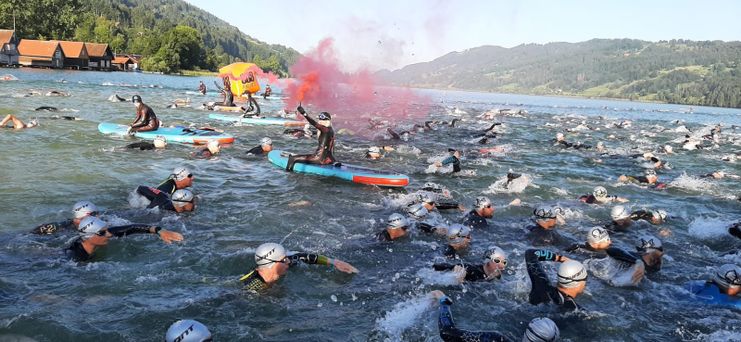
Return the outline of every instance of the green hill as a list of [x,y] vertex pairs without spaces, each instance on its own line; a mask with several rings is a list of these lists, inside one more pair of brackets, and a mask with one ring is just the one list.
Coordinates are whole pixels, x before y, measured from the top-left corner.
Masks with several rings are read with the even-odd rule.
[[703,41],[699,42],[682,40],[652,42],[624,39],[607,40],[597,39],[579,43],[527,44],[508,49],[494,46],[484,46],[460,52],[453,52],[429,62],[411,65],[395,71],[382,71],[378,74],[398,85],[438,88],[546,95],[568,95],[617,98],[685,104],[741,108],[741,42]]
[[299,56],[298,51],[279,45],[266,43],[241,32],[235,27],[207,12],[180,0],[6,0],[0,2],[0,28],[13,28],[13,12],[15,12],[17,33],[20,38],[74,40],[108,43],[115,52],[123,52],[145,55],[143,66],[148,70],[175,72],[181,69],[203,69],[214,70],[219,66],[238,60],[254,62],[267,70],[286,76],[289,68]]

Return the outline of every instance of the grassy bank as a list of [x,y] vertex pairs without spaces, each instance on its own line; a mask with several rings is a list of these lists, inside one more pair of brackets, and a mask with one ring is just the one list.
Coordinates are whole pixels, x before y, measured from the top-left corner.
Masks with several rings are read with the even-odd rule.
[[198,76],[215,77],[219,74],[218,73],[210,71],[205,70],[181,70],[179,74],[179,75],[186,76]]

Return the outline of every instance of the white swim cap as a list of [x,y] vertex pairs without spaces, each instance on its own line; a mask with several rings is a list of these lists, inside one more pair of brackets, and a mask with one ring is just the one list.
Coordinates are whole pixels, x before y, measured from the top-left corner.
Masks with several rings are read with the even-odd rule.
[[377,146],[371,146],[370,148],[369,146],[367,153],[381,154],[380,153],[380,148]]
[[271,139],[267,137],[263,137],[260,141],[260,145],[268,145],[272,146],[273,143]]
[[408,225],[407,219],[402,215],[397,213],[395,213],[390,215],[387,221],[388,227],[393,229],[397,229],[405,227]]
[[559,286],[566,288],[570,288],[577,287],[581,282],[586,281],[587,277],[587,272],[584,266],[581,262],[574,260],[568,260],[560,264],[558,271],[558,282]]
[[212,335],[206,326],[199,322],[194,320],[186,319],[188,320],[179,320],[172,324],[168,329],[166,333],[166,342],[200,342],[211,341]]
[[619,220],[624,219],[629,217],[630,215],[625,207],[621,205],[615,205],[617,206],[613,207],[610,214],[613,220]]
[[80,223],[78,227],[78,232],[85,237],[90,237],[96,234],[107,226],[106,222],[96,217],[92,216],[86,216]]
[[275,243],[266,243],[259,246],[256,250],[255,255],[255,259],[258,269],[264,268],[268,268],[274,263],[282,263],[286,257],[286,252],[284,247],[279,244]]
[[560,331],[556,324],[551,319],[544,317],[533,319],[529,324],[521,342],[547,342],[558,341],[560,338]]
[[507,256],[505,252],[500,248],[497,246],[491,246],[487,251],[484,257],[486,261],[490,261],[494,262],[498,264],[502,263],[505,267],[507,263]]
[[590,229],[587,235],[587,242],[591,245],[603,242],[610,242],[611,240],[610,236],[608,231],[602,227],[597,226]]
[[479,196],[481,197],[477,197],[476,200],[475,207],[478,209],[483,209],[489,207],[491,207],[492,203],[490,199],[489,198],[484,196]]
[[418,201],[424,203],[433,203],[436,201],[436,197],[437,197],[434,193],[428,192],[423,192],[419,194],[418,195]]
[[451,244],[456,244],[464,241],[465,238],[470,238],[471,232],[470,228],[461,224],[452,224],[448,229],[447,235],[448,239]]
[[171,177],[177,181],[181,181],[187,178],[192,177],[192,173],[187,168],[183,167],[179,167],[175,169],[171,175]]
[[607,197],[607,191],[604,187],[600,186],[596,187],[595,187],[593,191],[593,196],[596,198],[602,199]]
[[714,272],[712,280],[720,287],[727,290],[730,286],[741,286],[741,268],[735,265],[731,264],[724,264],[716,269],[716,271]]
[[636,243],[636,248],[638,252],[645,252],[649,249],[655,249],[663,252],[663,248],[661,240],[653,236],[649,235],[643,235]]
[[[188,203],[192,203],[194,198],[194,195],[190,190],[186,189],[178,189],[172,194],[171,199],[174,202],[178,202],[182,203],[184,202]],[[172,204],[176,205],[178,204],[174,203]]]
[[419,204],[412,205],[408,210],[408,213],[417,219],[421,219],[425,217],[426,217],[429,212],[423,204],[419,203]]
[[73,213],[73,217],[76,219],[80,219],[90,215],[94,215],[97,211],[97,207],[89,201],[81,201],[74,204],[72,209]]

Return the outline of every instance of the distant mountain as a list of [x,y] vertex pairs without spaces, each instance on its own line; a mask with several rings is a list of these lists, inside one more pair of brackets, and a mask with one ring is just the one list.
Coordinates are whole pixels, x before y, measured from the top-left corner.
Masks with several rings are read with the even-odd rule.
[[511,48],[484,46],[447,54],[430,62],[414,64],[395,71],[381,70],[378,75],[394,84],[407,86],[545,95],[571,95],[591,97],[604,97],[666,102],[693,105],[703,105],[741,108],[741,42],[699,41],[676,40],[655,42],[624,39],[596,39],[585,42],[573,43],[526,44]]
[[[114,51],[141,54],[148,58],[160,54],[146,63],[154,69],[160,68],[167,72],[193,68],[214,69],[237,59],[254,62],[265,69],[284,75],[288,75],[288,69],[300,55],[296,50],[281,45],[265,43],[240,31],[235,27],[209,13],[182,0],[67,0],[63,1],[29,0],[0,0],[0,28],[13,28],[13,13],[16,17],[17,35],[22,38],[32,38],[70,40],[82,40],[109,44]],[[245,20],[256,14],[245,7],[233,9],[245,13]],[[188,26],[194,30],[184,29]]]

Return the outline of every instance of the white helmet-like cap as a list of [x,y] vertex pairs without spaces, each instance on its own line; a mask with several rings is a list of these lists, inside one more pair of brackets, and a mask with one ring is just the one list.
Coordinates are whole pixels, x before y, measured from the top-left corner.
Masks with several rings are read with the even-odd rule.
[[263,137],[260,141],[260,145],[267,145],[272,146],[273,143],[271,139],[267,137]]
[[208,142],[207,146],[208,150],[212,152],[213,153],[218,153],[220,150],[220,144],[218,140],[212,140]]
[[97,212],[97,208],[94,204],[89,201],[81,201],[76,203],[75,203],[72,209],[73,213],[73,217],[76,219],[80,219]]
[[177,181],[181,181],[185,179],[190,175],[192,175],[190,171],[190,170],[185,167],[179,167],[175,169],[174,169],[171,175],[173,179]]
[[379,154],[381,152],[379,147],[377,146],[373,146],[369,147],[367,152],[370,153]]
[[522,338],[522,342],[547,342],[558,341],[560,338],[560,331],[556,324],[551,319],[544,317],[533,319],[529,324],[525,333]]
[[640,237],[636,244],[636,248],[638,252],[644,252],[649,249],[653,249],[663,251],[663,246],[661,240],[656,237],[649,235],[645,235]]
[[500,248],[497,246],[491,246],[487,251],[485,255],[485,260],[487,261],[491,261],[497,263],[497,264],[502,263],[506,266],[507,262],[507,256],[505,252]]
[[604,187],[600,186],[598,186],[594,188],[593,192],[593,196],[596,198],[606,198],[608,193],[607,194],[607,190]]
[[178,189],[172,194],[171,199],[173,202],[188,203],[193,202],[194,196],[194,195],[190,190],[186,189]]
[[186,319],[177,321],[169,327],[166,333],[166,342],[201,342],[210,341],[212,337],[211,333],[205,325],[195,320]]
[[84,237],[88,237],[92,236],[96,234],[107,226],[106,222],[96,217],[92,216],[87,216],[81,221],[78,227],[78,232],[84,236]]
[[429,212],[423,204],[419,203],[419,204],[412,205],[408,210],[408,213],[414,217],[416,219],[421,219],[425,217],[426,217]]
[[393,229],[397,229],[402,228],[408,226],[407,218],[400,214],[396,213],[390,215],[387,221],[387,224],[389,228]]
[[666,145],[663,147],[664,151],[668,154],[672,154],[673,153],[673,149],[672,146],[668,145]]
[[610,214],[613,220],[619,220],[624,219],[629,217],[630,215],[626,208],[624,206],[620,205],[615,205],[612,209]]
[[437,197],[434,193],[428,192],[424,191],[426,192],[421,192],[418,196],[418,198],[419,202],[426,203],[433,203],[436,201]]
[[266,243],[259,246],[256,250],[255,255],[255,259],[258,269],[263,268],[269,268],[272,264],[277,263],[281,263],[286,257],[286,252],[285,248],[281,245],[276,243]]
[[662,221],[667,219],[668,215],[668,213],[664,210],[660,209],[653,212],[654,216],[658,216],[658,218],[662,220]]
[[153,139],[153,143],[156,149],[157,148],[162,148],[166,147],[167,143],[166,139],[164,136],[158,135]]
[[447,235],[448,239],[451,244],[456,244],[462,242],[465,238],[470,237],[471,233],[471,229],[468,227],[461,224],[453,224],[448,228]]
[[591,245],[603,242],[610,242],[611,240],[609,233],[606,229],[602,227],[597,226],[592,228],[588,231],[587,238],[587,242]]
[[477,197],[476,200],[475,207],[478,209],[482,209],[488,207],[490,207],[492,204],[491,200],[487,197],[483,196],[479,196],[481,197]]
[[559,132],[559,133],[556,134],[556,138],[559,139],[560,139],[564,138],[564,134]]
[[578,286],[581,282],[586,281],[587,277],[587,272],[584,266],[581,262],[574,260],[568,260],[560,264],[558,271],[558,285],[565,288],[572,288]]
[[741,268],[735,265],[731,264],[724,264],[716,269],[712,279],[718,286],[726,290],[730,287],[736,287],[741,286]]

